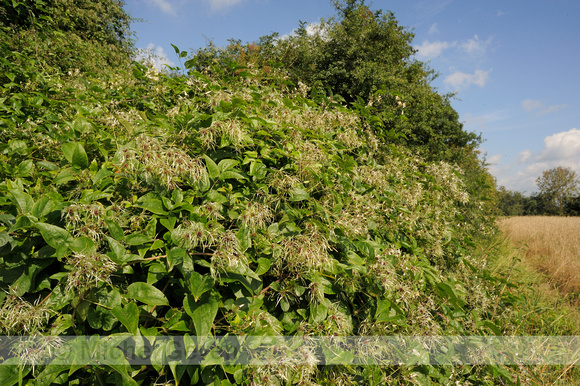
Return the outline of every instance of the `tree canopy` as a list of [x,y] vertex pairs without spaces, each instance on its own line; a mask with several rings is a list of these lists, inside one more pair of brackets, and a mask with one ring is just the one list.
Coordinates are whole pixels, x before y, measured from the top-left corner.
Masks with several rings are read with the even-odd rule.
[[376,126],[382,134],[382,138],[390,143],[402,144],[433,160],[459,161],[461,157],[459,149],[477,147],[481,141],[481,137],[464,129],[457,113],[450,104],[451,95],[442,95],[430,85],[436,74],[413,56],[416,51],[412,47],[413,34],[406,28],[400,25],[392,12],[371,11],[364,0],[334,1],[338,15],[313,26],[302,22],[294,35],[279,39],[277,34],[264,37],[259,41],[245,46],[236,40],[223,51],[213,47],[198,52],[194,60],[201,67],[210,63],[218,63],[222,65],[233,62],[243,65],[280,67],[287,71],[294,84],[304,83],[313,95],[327,94],[334,97],[341,97],[349,106],[359,109],[361,117],[370,125]]
[[554,214],[564,214],[564,210],[569,201],[577,194],[580,193],[580,179],[574,170],[568,167],[559,166],[548,170],[543,171],[541,176],[536,180],[540,192],[547,197],[548,211]]
[[124,2],[120,0],[0,0],[0,29],[2,36],[2,42],[7,48],[4,52],[15,53],[36,59],[42,68],[64,71],[74,70],[101,73],[103,69],[128,63],[133,49],[129,24],[131,19],[123,8]]

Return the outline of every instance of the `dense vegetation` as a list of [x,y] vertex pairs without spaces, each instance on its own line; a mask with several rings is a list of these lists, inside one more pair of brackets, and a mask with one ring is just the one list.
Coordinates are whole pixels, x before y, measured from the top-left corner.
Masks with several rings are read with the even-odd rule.
[[559,166],[545,171],[537,180],[539,191],[528,196],[516,191],[511,191],[502,186],[498,190],[497,200],[499,209],[502,214],[508,216],[526,216],[549,215],[572,216],[580,216],[580,179],[577,175],[571,168]]
[[[430,72],[412,58],[411,35],[396,24],[393,14],[371,13],[361,1],[337,5],[339,17],[326,23],[320,35],[299,34],[284,41],[265,37],[259,43],[201,50],[193,56],[175,49],[187,61],[170,75],[130,60],[132,47],[126,29],[128,19],[120,1],[1,1],[0,17],[0,286],[0,329],[4,335],[82,335],[135,336],[210,335],[499,335],[517,332],[519,300],[502,274],[492,273],[475,245],[493,233],[493,181],[476,156],[477,137],[463,130],[448,100],[429,86]],[[28,350],[12,366],[0,365],[0,378],[6,385],[34,379],[41,384],[90,383],[146,384],[152,382],[269,384],[369,384],[468,381],[493,384],[499,376],[507,383],[515,376],[500,366],[278,366],[131,366],[126,363],[107,366],[29,366],[43,351]],[[172,353],[169,346],[154,351],[161,356]],[[389,60],[374,60],[376,48]],[[337,63],[335,54],[354,61]]]

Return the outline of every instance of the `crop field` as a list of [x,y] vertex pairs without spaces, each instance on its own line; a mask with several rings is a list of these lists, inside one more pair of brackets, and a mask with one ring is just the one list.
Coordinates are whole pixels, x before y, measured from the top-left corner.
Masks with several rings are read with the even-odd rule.
[[519,216],[504,219],[499,222],[500,228],[515,245],[522,247],[524,260],[545,276],[549,283],[576,303],[580,302],[580,218],[576,217]]

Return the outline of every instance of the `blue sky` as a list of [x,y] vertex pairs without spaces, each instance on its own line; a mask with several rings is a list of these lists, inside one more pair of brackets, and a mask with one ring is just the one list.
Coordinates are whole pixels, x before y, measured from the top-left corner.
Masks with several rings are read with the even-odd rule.
[[[483,1],[461,0],[426,0],[388,1],[367,1],[372,10],[392,10],[402,26],[407,26],[415,33],[414,46],[419,52],[415,56],[440,74],[433,84],[441,93],[456,92],[456,99],[451,103],[458,112],[466,130],[481,133],[485,140],[481,148],[499,185],[529,194],[538,190],[535,181],[542,171],[558,166],[570,167],[580,174],[580,0],[489,0]],[[271,33],[290,34],[301,22],[316,23],[335,14],[330,0],[126,0],[125,8],[131,16],[145,21],[133,24],[138,47],[150,49],[173,64],[178,63],[171,44],[188,51],[204,47],[209,40],[219,46],[225,45],[230,38],[251,42]]]

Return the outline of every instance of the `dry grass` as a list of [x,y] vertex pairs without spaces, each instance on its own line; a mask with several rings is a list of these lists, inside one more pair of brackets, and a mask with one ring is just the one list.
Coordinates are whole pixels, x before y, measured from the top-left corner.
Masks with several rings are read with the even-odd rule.
[[527,216],[506,218],[499,221],[499,227],[510,240],[516,245],[520,244],[524,249],[524,261],[546,276],[549,283],[559,290],[562,294],[566,294],[575,303],[580,302],[580,217],[562,217]]

